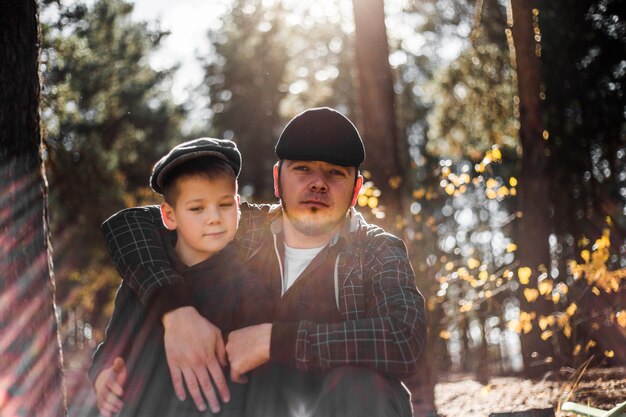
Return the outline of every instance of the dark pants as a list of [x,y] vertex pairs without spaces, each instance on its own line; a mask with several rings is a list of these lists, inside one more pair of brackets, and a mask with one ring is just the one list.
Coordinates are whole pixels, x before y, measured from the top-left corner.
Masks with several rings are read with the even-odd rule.
[[401,382],[364,367],[348,366],[339,367],[323,372],[303,372],[274,364],[258,368],[252,375],[247,398],[246,417],[392,417],[412,417],[409,393]]

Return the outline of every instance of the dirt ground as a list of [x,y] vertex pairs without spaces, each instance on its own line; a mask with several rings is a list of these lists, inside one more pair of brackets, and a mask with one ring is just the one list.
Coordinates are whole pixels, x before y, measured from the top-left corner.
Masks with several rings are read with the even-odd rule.
[[607,410],[626,400],[626,367],[622,368],[587,369],[577,382],[580,372],[565,370],[556,375],[552,375],[540,380],[534,381],[513,377],[500,377],[491,379],[487,385],[483,385],[468,377],[451,378],[438,384],[435,389],[435,399],[440,417],[487,417],[492,413],[521,411],[536,408],[554,408],[557,417],[575,416],[575,414],[560,411],[560,405],[567,400]]
[[[491,379],[487,385],[483,385],[469,377],[452,376],[437,384],[435,390],[435,399],[440,417],[489,417],[490,413],[520,411],[536,408],[551,408],[558,410],[559,405],[566,401],[573,401],[608,410],[620,402],[626,401],[626,367],[621,368],[587,369],[577,382],[580,372],[564,371],[537,381],[533,381],[515,377],[499,377]],[[69,417],[95,417],[99,414],[94,409],[94,396],[86,374],[89,358],[84,355],[66,355],[66,382],[68,393]],[[557,411],[556,417],[576,416],[576,415]]]

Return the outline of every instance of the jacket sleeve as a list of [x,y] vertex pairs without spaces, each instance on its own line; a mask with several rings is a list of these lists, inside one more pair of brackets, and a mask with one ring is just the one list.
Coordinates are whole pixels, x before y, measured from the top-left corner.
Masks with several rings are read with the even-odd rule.
[[163,225],[158,206],[146,206],[122,210],[105,221],[101,226],[101,230],[104,235],[109,253],[119,273],[124,281],[138,297],[142,304],[147,307],[158,306],[160,315],[175,308],[192,304],[191,298],[185,285],[182,276],[172,268],[164,248],[163,237],[176,232],[168,231]]
[[263,323],[271,323],[274,317],[274,312],[275,306],[271,299],[269,290],[263,281],[249,271],[244,265],[241,275],[243,278],[239,287],[238,302],[238,311],[234,323],[234,328],[240,328]]
[[[347,311],[361,310],[359,314],[337,323],[315,323],[307,321],[292,323],[274,323],[271,336],[270,359],[302,370],[323,369],[345,365],[365,366],[389,375],[402,378],[412,375],[417,369],[417,361],[425,343],[426,331],[424,305],[424,299],[414,284],[414,273],[408,259],[406,248],[401,240],[389,234],[381,234],[371,240],[360,264],[360,271],[351,271],[362,276],[363,308],[340,308]],[[360,290],[354,286],[344,286],[339,299],[340,303],[359,303],[355,293]]]
[[105,336],[103,342],[98,345],[92,357],[92,363],[88,373],[89,378],[93,386],[96,379],[101,372],[112,365],[115,358],[120,356],[127,362],[132,346],[133,338],[141,324],[140,308],[138,300],[127,285],[122,284],[119,288],[115,298],[114,306],[114,310],[105,332]]

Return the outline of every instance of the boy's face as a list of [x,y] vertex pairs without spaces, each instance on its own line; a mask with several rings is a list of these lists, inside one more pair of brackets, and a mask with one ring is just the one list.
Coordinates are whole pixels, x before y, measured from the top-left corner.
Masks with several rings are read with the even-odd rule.
[[214,179],[210,179],[200,176],[192,176],[178,178],[177,185],[178,191],[174,207],[165,202],[160,206],[164,223],[168,229],[177,231],[177,238],[176,251],[181,260],[190,267],[205,260],[221,250],[232,240],[237,230],[239,217],[239,197],[236,192],[235,179],[227,177],[221,177]]

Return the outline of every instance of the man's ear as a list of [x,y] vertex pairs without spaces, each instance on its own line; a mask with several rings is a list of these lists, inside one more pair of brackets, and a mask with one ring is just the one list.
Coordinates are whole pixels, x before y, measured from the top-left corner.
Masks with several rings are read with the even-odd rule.
[[166,228],[170,230],[174,230],[177,228],[175,215],[174,210],[168,203],[165,202],[160,205],[161,218]]
[[237,222],[239,223],[241,216],[241,199],[239,194],[236,194],[237,213]]
[[351,203],[350,207],[354,207],[357,201],[361,188],[363,184],[363,177],[360,175],[358,175],[353,192],[352,202]]
[[278,184],[279,176],[279,163],[277,162],[273,167],[274,190],[274,191],[276,198],[280,198],[280,193]]

